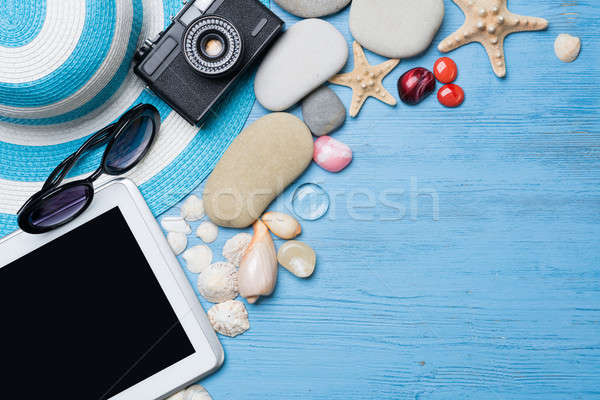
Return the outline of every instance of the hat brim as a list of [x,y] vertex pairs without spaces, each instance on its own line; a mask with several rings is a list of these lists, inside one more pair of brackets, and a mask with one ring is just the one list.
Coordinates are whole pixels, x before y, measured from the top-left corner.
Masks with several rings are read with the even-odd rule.
[[[90,135],[115,120],[130,107],[140,103],[149,103],[155,105],[161,114],[162,126],[152,150],[140,164],[126,175],[138,185],[154,214],[159,215],[181,200],[206,178],[229,145],[242,129],[254,103],[253,74],[247,74],[213,111],[201,129],[190,125],[156,96],[144,88],[143,84],[133,73],[127,60],[127,65],[115,74],[109,85],[117,85],[118,89],[98,108],[90,112],[79,110],[83,116],[66,120],[54,117],[31,120],[16,121],[6,117],[0,124],[0,237],[16,229],[16,212],[29,196],[37,191],[53,168],[78,147]],[[143,24],[136,45],[140,44],[148,36],[161,30],[170,23],[169,17],[177,13],[181,7],[180,0],[143,0]],[[94,170],[100,164],[101,148],[84,157],[72,172],[70,179],[78,179]],[[112,178],[104,176],[97,181],[98,186]],[[132,0],[132,4],[141,4],[142,0]],[[128,57],[132,55],[134,48],[129,50]]]

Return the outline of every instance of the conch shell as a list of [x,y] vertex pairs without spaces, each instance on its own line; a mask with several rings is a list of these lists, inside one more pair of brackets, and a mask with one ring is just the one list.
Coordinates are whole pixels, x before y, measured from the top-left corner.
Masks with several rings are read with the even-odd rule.
[[261,219],[267,226],[272,233],[280,238],[290,240],[288,239],[293,239],[301,233],[301,227],[298,221],[293,216],[279,212],[268,212],[263,215]]
[[252,240],[244,256],[241,261],[238,273],[239,294],[252,304],[256,302],[260,296],[270,295],[273,291],[277,282],[278,265],[274,243],[266,226],[262,221],[258,220],[253,224],[254,234]]

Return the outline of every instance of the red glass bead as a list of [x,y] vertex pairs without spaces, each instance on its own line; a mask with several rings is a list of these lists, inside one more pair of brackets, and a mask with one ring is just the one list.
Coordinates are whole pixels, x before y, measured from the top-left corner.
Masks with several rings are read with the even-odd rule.
[[400,98],[404,103],[413,105],[421,102],[435,90],[436,83],[433,73],[424,68],[415,68],[408,71],[401,76],[398,82],[398,89]]
[[465,96],[463,89],[459,86],[455,84],[448,84],[439,89],[437,97],[439,101],[443,106],[449,107],[458,107],[463,103]]
[[442,57],[437,60],[434,65],[434,72],[436,79],[442,83],[449,83],[453,82],[456,78],[458,74],[458,70],[455,62],[451,59],[447,57]]

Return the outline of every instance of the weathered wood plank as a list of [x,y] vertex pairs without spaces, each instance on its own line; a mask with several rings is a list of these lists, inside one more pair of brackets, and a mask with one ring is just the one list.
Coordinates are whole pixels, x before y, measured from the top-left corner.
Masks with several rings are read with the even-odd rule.
[[[517,13],[548,18],[551,27],[546,32],[514,34],[505,41],[509,75],[503,81],[494,77],[482,47],[472,44],[450,54],[461,69],[457,83],[464,87],[468,99],[459,110],[446,110],[432,97],[416,108],[400,104],[394,109],[370,99],[356,120],[349,120],[335,137],[349,144],[356,153],[353,165],[337,176],[312,166],[298,182],[318,182],[336,198],[335,207],[323,220],[304,223],[302,239],[315,247],[319,260],[316,275],[308,280],[298,280],[282,269],[275,296],[249,308],[252,330],[235,339],[222,338],[228,357],[223,369],[203,382],[216,399],[529,399],[600,399],[600,129],[598,84],[600,59],[598,23],[600,8],[594,1],[540,0],[532,1],[512,0],[509,5]],[[583,38],[582,56],[574,64],[561,64],[553,54],[554,37],[563,31]],[[393,94],[400,74],[416,65],[430,68],[439,54],[434,45],[425,55],[405,61],[384,81]],[[462,14],[454,4],[446,0],[447,16],[435,44],[462,24]],[[328,19],[349,38],[347,11]],[[223,229],[213,248],[218,256],[223,243],[235,232]],[[351,94],[347,88],[333,87],[347,105]],[[290,190],[272,207],[285,210]],[[411,199],[411,183],[417,187],[416,214]],[[250,122],[266,113],[258,104],[252,114]],[[429,190],[434,191],[439,206],[436,214]],[[290,25],[296,20],[274,6]],[[382,58],[368,54],[373,63]]]

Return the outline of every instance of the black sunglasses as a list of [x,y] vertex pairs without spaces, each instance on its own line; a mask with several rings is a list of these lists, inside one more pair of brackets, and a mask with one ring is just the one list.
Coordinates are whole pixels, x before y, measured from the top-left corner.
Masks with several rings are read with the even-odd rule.
[[[115,176],[123,174],[132,169],[149,151],[160,128],[160,116],[158,111],[154,106],[147,104],[141,104],[134,107],[121,116],[119,120],[94,134],[75,152],[58,165],[46,180],[41,190],[32,196],[22,207],[18,213],[18,224],[23,231],[34,234],[43,233],[62,226],[75,219],[85,211],[92,202],[94,195],[93,182],[104,173]],[[62,182],[78,160],[88,151],[107,143],[100,167],[86,179],[71,182],[61,185]]]

